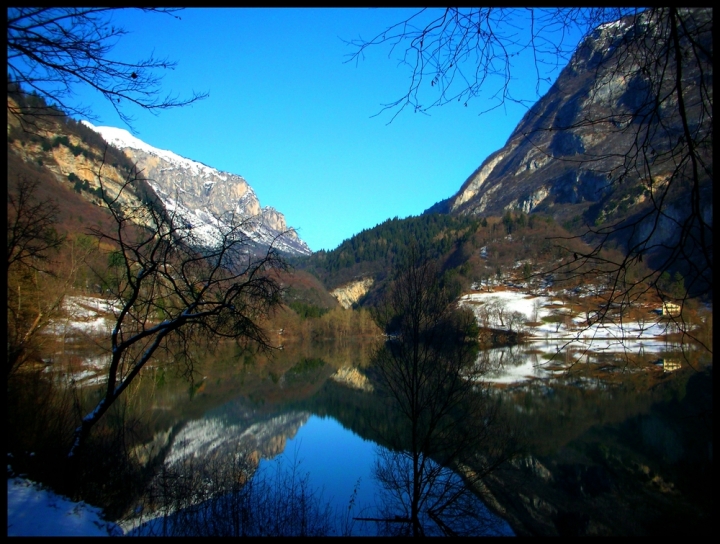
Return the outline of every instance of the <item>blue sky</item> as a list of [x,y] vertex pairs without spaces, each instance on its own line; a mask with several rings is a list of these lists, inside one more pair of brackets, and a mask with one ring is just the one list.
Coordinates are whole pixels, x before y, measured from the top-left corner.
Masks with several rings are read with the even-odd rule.
[[[397,62],[399,51],[389,57],[389,47],[372,48],[358,64],[345,62],[354,49],[342,40],[371,37],[415,11],[403,9],[317,9],[261,8],[185,9],[177,17],[126,10],[115,13],[114,22],[130,32],[115,45],[112,54],[119,59],[140,60],[152,54],[178,62],[175,70],[164,73],[163,92],[189,97],[193,91],[210,93],[208,98],[187,107],[163,111],[156,115],[130,109],[135,135],[154,147],[166,149],[221,170],[242,175],[256,192],[262,206],[272,206],[284,214],[288,225],[295,228],[313,251],[336,248],[344,239],[393,217],[416,216],[436,202],[452,195],[489,154],[502,147],[526,110],[515,103],[480,116],[492,103],[480,97],[467,105],[453,104],[431,110],[431,116],[404,111],[390,123],[392,113],[377,115],[383,105],[406,93],[410,72]],[[76,97],[96,113],[94,124],[127,128],[103,98],[83,91]],[[534,77],[516,81],[524,98],[536,99]],[[532,73],[520,64],[517,74]]]

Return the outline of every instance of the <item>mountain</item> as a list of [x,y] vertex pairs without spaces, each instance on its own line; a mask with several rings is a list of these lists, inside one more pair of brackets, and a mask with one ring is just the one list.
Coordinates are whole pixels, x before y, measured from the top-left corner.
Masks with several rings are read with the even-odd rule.
[[[680,229],[697,229],[685,238],[706,239],[711,236],[712,210],[712,8],[678,9],[679,24],[672,28],[667,11],[651,9],[598,27],[578,48],[549,91],[527,112],[504,146],[486,158],[453,196],[427,210],[480,217],[502,216],[508,212],[546,213],[578,235],[591,228],[636,224],[615,239],[626,247],[646,241],[639,250],[662,253],[662,246],[677,247]],[[681,248],[690,257],[708,249],[707,241],[701,247]],[[678,87],[683,89],[684,110],[678,107]],[[670,29],[679,28],[676,42]],[[674,63],[680,50],[683,63]],[[697,227],[698,217],[707,224]]]
[[[330,252],[319,251],[297,264],[317,275],[333,293],[363,293],[355,302],[363,305],[377,297],[390,270],[410,240],[418,242],[451,273],[455,270],[463,288],[489,278],[516,274],[520,270],[539,272],[544,264],[576,259],[578,254],[591,254],[600,242],[634,252],[645,267],[684,276],[692,296],[708,291],[711,267],[698,264],[711,260],[712,188],[712,9],[681,9],[677,48],[683,50],[680,73],[687,119],[677,105],[677,81],[671,77],[675,53],[662,44],[672,43],[667,10],[649,10],[600,26],[583,41],[550,90],[526,113],[503,147],[486,158],[454,195],[431,206],[420,217],[389,221],[355,235]],[[613,233],[608,241],[588,234],[588,228]],[[443,223],[434,218],[439,213],[457,219],[457,224]],[[695,178],[689,166],[695,158],[700,165]],[[684,128],[690,132],[694,148],[689,150]],[[567,250],[558,253],[558,239]]]
[[344,241],[332,251],[319,251],[306,258],[299,259],[294,263],[297,268],[308,270],[320,279],[329,290],[346,292],[359,289],[361,296],[367,292],[370,285],[375,284],[376,289],[387,278],[394,266],[401,262],[407,249],[413,244],[418,244],[423,247],[429,258],[440,258],[454,249],[458,240],[476,230],[478,221],[474,218],[461,217],[439,214],[427,214],[420,216],[401,219],[395,218],[387,220],[370,229],[366,229]]
[[[41,181],[38,190],[42,199],[62,203],[58,210],[62,231],[85,232],[89,223],[110,225],[102,198],[103,190],[112,197],[118,196],[119,204],[133,207],[159,198],[167,210],[176,212],[204,244],[213,244],[217,234],[233,213],[242,223],[242,230],[261,252],[271,244],[287,256],[305,256],[313,252],[286,223],[283,214],[269,206],[261,207],[254,190],[241,176],[220,171],[171,152],[154,148],[122,129],[107,127],[96,127],[86,122],[78,122],[47,106],[47,114],[30,116],[25,127],[16,116],[8,115],[8,171],[10,192],[21,178]],[[8,105],[16,110],[26,107],[27,102],[37,98],[18,89],[8,92]],[[128,186],[125,181],[135,177],[138,170],[140,175],[136,182]],[[98,181],[98,172],[102,172],[103,188]]]
[[273,243],[278,250],[289,255],[308,255],[312,252],[305,242],[298,237],[294,230],[288,229],[283,214],[269,206],[261,207],[255,192],[242,176],[217,170],[201,163],[180,156],[170,151],[155,148],[133,136],[127,130],[111,127],[97,127],[83,120],[84,125],[97,132],[111,145],[123,151],[139,169],[143,177],[169,210],[174,210],[178,213],[210,242],[214,234],[233,213],[246,223],[244,231],[261,247],[266,247]]

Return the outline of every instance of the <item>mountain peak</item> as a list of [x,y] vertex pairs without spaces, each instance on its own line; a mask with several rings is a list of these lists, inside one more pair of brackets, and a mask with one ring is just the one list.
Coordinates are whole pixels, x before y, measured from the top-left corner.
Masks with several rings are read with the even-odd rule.
[[305,242],[301,240],[293,229],[288,229],[283,214],[269,206],[262,208],[253,189],[242,176],[221,171],[193,160],[181,156],[171,151],[156,148],[137,138],[124,129],[104,126],[97,127],[84,120],[84,125],[100,134],[106,142],[124,152],[140,169],[150,185],[167,207],[175,210],[200,233],[207,233],[208,244],[217,238],[211,234],[221,228],[228,215],[240,219],[245,225],[246,234],[261,248],[272,244],[280,251],[293,255],[308,255],[312,252]]
[[128,148],[138,150],[158,157],[166,161],[187,169],[194,171],[197,175],[213,173],[222,174],[224,172],[219,171],[200,162],[183,157],[171,151],[157,148],[150,145],[134,136],[128,131],[121,128],[106,126],[95,126],[84,120],[81,123],[98,133],[111,145],[119,149],[124,149]]

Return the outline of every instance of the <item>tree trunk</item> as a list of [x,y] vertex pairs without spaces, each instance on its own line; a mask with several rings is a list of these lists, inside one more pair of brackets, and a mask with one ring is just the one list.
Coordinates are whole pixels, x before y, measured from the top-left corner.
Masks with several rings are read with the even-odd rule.
[[82,419],[81,425],[75,429],[73,442],[67,457],[71,458],[75,456],[77,452],[81,449],[88,437],[92,428],[106,412],[112,404],[113,398],[108,401],[108,397],[104,397],[93,411]]

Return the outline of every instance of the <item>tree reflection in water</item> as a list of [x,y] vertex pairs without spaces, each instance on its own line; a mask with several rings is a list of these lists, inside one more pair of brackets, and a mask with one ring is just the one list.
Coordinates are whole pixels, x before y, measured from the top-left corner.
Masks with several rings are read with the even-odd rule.
[[[405,534],[415,536],[444,535],[480,535],[502,532],[472,491],[480,488],[481,480],[507,457],[505,439],[508,435],[501,430],[494,403],[482,385],[483,365],[477,363],[477,324],[471,311],[457,307],[451,294],[444,288],[439,268],[414,248],[397,270],[385,298],[372,314],[389,339],[375,353],[372,367],[382,395],[386,398],[388,417],[396,419],[395,432],[382,438],[391,446],[389,450],[378,453],[375,475],[384,489],[385,502],[378,517],[363,519],[381,524],[388,534]],[[454,472],[471,460],[473,466],[463,470],[464,481]]]

